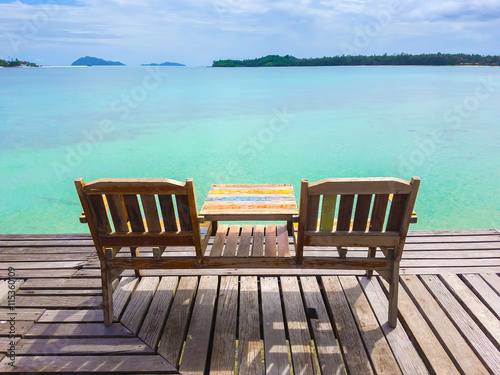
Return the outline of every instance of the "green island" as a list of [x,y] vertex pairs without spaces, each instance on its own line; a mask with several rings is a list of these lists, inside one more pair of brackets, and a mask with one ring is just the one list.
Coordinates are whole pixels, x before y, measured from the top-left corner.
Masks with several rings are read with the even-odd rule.
[[496,55],[490,55],[484,56],[476,54],[444,54],[440,53],[412,55],[412,54],[401,53],[390,55],[386,54],[380,55],[339,55],[331,57],[311,58],[298,58],[288,55],[283,56],[277,55],[270,55],[260,58],[240,60],[229,59],[223,60],[217,60],[213,62],[213,67],[262,67],[275,66],[279,67],[294,66],[349,66],[372,65],[429,65],[433,66],[458,65],[467,65],[500,66],[500,56]]
[[0,59],[0,67],[35,67],[39,66],[35,63],[33,63],[25,61],[21,61],[16,58],[15,60],[9,60],[11,61]]

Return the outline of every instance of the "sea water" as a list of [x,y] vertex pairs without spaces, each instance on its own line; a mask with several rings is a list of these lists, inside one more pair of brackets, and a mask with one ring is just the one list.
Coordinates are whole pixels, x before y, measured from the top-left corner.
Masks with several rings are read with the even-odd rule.
[[199,210],[211,185],[215,183],[292,183],[298,200],[301,179],[318,180],[330,177],[363,177],[392,176],[409,180],[413,175],[422,178],[416,207],[419,222],[410,229],[472,229],[500,227],[500,69],[493,67],[310,67],[293,68],[85,67],[81,68],[38,68],[0,69],[0,233],[64,233],[89,231],[78,220],[81,208],[73,182],[78,176],[88,181],[104,177],[194,179]]

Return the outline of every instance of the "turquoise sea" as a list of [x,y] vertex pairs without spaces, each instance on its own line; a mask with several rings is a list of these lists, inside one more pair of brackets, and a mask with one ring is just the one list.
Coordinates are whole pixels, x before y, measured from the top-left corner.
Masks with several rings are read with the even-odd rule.
[[212,183],[293,183],[298,200],[301,178],[313,181],[329,177],[360,177],[393,176],[409,180],[413,174],[422,180],[416,206],[419,222],[411,229],[472,229],[500,227],[500,69],[484,67],[317,67],[295,68],[193,68],[85,67],[81,68],[38,68],[0,69],[0,233],[56,233],[87,232],[87,227],[79,223],[80,206],[73,182],[78,176],[87,181],[104,177],[157,177],[184,180],[188,177],[194,178],[199,210]]

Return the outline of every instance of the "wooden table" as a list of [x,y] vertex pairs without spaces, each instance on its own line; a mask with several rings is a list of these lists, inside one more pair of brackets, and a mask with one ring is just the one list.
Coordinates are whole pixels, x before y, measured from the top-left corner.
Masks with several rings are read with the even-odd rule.
[[206,221],[212,221],[215,232],[218,221],[287,221],[287,226],[289,234],[293,234],[293,221],[297,218],[298,212],[292,184],[216,184],[211,187],[200,213],[200,219]]

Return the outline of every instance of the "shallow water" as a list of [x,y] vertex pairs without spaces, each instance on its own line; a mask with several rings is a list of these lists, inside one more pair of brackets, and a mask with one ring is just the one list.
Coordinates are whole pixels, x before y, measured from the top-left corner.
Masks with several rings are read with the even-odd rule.
[[182,180],[194,177],[199,209],[212,183],[293,183],[297,199],[301,179],[317,180],[329,177],[391,176],[408,179],[414,174],[422,180],[416,207],[419,223],[411,229],[472,229],[500,227],[500,142],[500,69],[484,67],[334,67],[288,68],[167,68],[93,67],[85,68],[0,69],[0,233],[63,233],[88,231],[77,221],[81,209],[73,182],[77,176],[87,181],[103,177],[158,177]]

